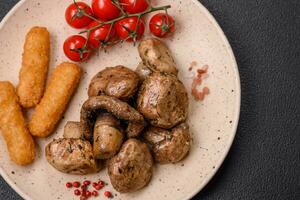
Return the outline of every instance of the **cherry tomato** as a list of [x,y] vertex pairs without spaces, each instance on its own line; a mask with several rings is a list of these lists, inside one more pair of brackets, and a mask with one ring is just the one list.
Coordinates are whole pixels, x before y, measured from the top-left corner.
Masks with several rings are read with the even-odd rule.
[[[77,2],[76,4],[74,3],[72,4],[66,9],[65,14],[65,18],[68,24],[74,28],[84,28],[93,20],[88,17],[83,15],[83,11],[84,12],[87,14],[92,16],[93,14],[92,9],[86,4],[82,2]],[[78,5],[79,9],[80,10],[79,12],[77,8]],[[76,5],[77,3],[77,6]]]
[[71,36],[65,40],[63,48],[64,50],[65,55],[71,60],[77,62],[86,60],[89,56],[91,51],[90,50],[88,46],[86,49],[83,49],[84,46],[86,42],[86,38],[82,37],[84,36],[76,35],[72,35],[74,36]]
[[[145,29],[144,23],[141,18],[138,21],[138,17],[128,17],[130,18],[126,18],[117,22],[115,26],[117,33],[120,38],[120,39],[128,41],[133,41],[133,37],[134,38],[137,40],[138,40],[143,36]],[[138,28],[136,34],[134,34],[135,29],[136,31],[137,26],[138,24]]]
[[174,19],[170,15],[163,13],[158,13],[151,18],[149,25],[150,30],[152,33],[154,35],[158,37],[166,37],[168,36],[175,31],[175,23]]
[[123,8],[126,12],[131,14],[138,13],[145,11],[149,6],[149,4],[147,0],[119,0],[119,1]]
[[[112,29],[110,24],[106,24],[96,29],[92,30],[88,39],[88,41],[90,45],[93,49],[97,49],[101,44],[109,46],[108,42],[112,42],[115,38],[116,34],[115,29],[113,26]],[[87,27],[90,28],[91,28],[100,24],[96,21],[94,21]]]
[[120,15],[120,11],[119,8],[116,7],[112,1],[113,0],[93,0],[92,3],[92,9],[94,13],[99,19],[104,20],[111,20],[116,18]]

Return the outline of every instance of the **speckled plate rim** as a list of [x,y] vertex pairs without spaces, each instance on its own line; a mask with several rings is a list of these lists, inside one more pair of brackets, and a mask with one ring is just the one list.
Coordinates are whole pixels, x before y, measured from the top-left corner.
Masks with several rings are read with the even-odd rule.
[[236,98],[236,104],[235,106],[237,110],[236,111],[233,121],[233,127],[232,131],[231,138],[229,138],[229,142],[226,149],[223,152],[222,158],[220,160],[215,166],[215,168],[213,172],[209,175],[208,176],[205,181],[204,180],[200,186],[199,184],[199,189],[194,191],[189,194],[188,194],[186,199],[190,199],[199,193],[209,182],[214,176],[221,166],[228,154],[234,140],[238,126],[239,119],[240,115],[241,99],[241,87],[239,71],[237,63],[231,46],[225,34],[216,20],[213,16],[207,9],[207,8],[202,5],[199,0],[190,0],[193,2],[198,6],[201,11],[202,12],[206,15],[208,19],[216,29],[222,40],[228,49],[228,53],[229,53],[232,60],[234,71],[236,78],[236,89],[237,93]]
[[[223,31],[218,23],[209,11],[197,0],[190,0],[198,6],[201,11],[206,15],[208,19],[213,25],[222,39],[224,43],[225,43],[233,63],[234,70],[236,78],[236,87],[237,97],[235,106],[237,110],[234,117],[233,124],[232,134],[226,149],[222,152],[225,152],[219,162],[215,165],[215,169],[199,187],[194,191],[187,195],[186,199],[190,199],[200,192],[208,183],[213,177],[219,169],[227,156],[234,140],[236,133],[238,125],[240,113],[241,99],[241,89],[239,72],[236,60],[233,51],[227,38]],[[16,186],[4,171],[0,165],[0,173],[3,178],[9,185],[15,191],[23,198],[27,200],[31,200],[31,197],[24,193],[21,189]],[[2,20],[0,24],[0,32],[3,26],[5,25],[7,21],[18,9],[22,4],[29,0],[20,0],[6,15]]]
[[[5,172],[2,167],[1,165],[0,167],[0,173],[2,177],[14,191],[18,193],[22,198],[27,200],[31,200],[31,197],[30,197],[26,194],[19,188],[17,187]],[[13,15],[24,2],[28,0],[20,0],[5,16],[2,20],[0,24],[0,31],[1,31],[3,27],[11,16]]]

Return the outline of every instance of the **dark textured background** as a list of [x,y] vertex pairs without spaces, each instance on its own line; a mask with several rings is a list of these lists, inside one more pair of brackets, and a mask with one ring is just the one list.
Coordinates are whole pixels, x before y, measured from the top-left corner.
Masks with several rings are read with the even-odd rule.
[[[215,17],[227,36],[232,46],[239,66],[242,88],[242,98],[241,115],[237,135],[231,150],[226,160],[217,174],[204,190],[197,195],[194,199],[216,200],[300,200],[300,194],[300,0],[200,0]],[[10,200],[21,199],[0,177],[0,199]],[[0,0],[0,20],[17,1],[18,0]]]

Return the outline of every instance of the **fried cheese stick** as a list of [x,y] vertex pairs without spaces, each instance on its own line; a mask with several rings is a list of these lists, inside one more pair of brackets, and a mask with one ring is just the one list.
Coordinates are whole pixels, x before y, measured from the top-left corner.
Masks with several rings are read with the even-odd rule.
[[52,133],[56,126],[58,122],[61,118],[65,110],[67,105],[79,83],[81,72],[80,68],[75,64],[65,62],[56,67],[50,77],[49,83],[46,88],[45,94],[36,108],[29,123],[29,129],[32,135],[39,137],[46,137]]
[[19,101],[22,107],[26,108],[30,108],[36,106],[39,102],[43,95],[46,81],[49,64],[50,50],[50,37],[49,33],[46,28],[42,27],[33,27],[26,35],[24,47],[23,51],[22,64],[19,75],[19,83],[17,87],[17,93],[19,97]]
[[34,160],[35,156],[35,144],[32,137],[29,132],[26,126],[22,111],[20,106],[18,102],[18,98],[15,92],[15,88],[10,82],[4,81],[0,81],[0,128],[2,132],[3,137],[6,142],[10,158],[16,163],[20,165],[25,165],[30,163]]

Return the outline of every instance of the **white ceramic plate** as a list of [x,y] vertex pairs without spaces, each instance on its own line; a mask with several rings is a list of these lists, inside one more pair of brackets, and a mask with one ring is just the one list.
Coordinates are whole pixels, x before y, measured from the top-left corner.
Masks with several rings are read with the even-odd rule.
[[[130,194],[117,194],[111,186],[106,187],[118,195],[113,199],[125,199],[150,200],[156,199],[165,200],[170,199],[175,200],[191,198],[205,186],[221,165],[229,150],[234,138],[238,122],[240,107],[240,86],[239,75],[235,59],[229,43],[215,20],[201,4],[195,0],[156,0],[160,5],[171,4],[170,14],[177,19],[177,31],[173,38],[165,40],[171,49],[178,64],[181,79],[190,92],[192,76],[188,69],[192,61],[196,61],[199,68],[204,65],[209,65],[209,78],[205,80],[204,85],[209,87],[211,92],[203,102],[196,102],[190,97],[189,123],[194,137],[192,149],[188,157],[180,163],[173,165],[156,166],[154,172],[153,179],[147,187],[138,192]],[[38,200],[69,199],[73,199],[72,191],[68,191],[64,186],[66,181],[90,179],[95,180],[99,178],[110,182],[105,169],[98,174],[87,176],[76,176],[64,174],[57,171],[48,164],[44,155],[44,146],[54,138],[61,137],[64,124],[69,120],[79,120],[79,111],[83,101],[87,99],[86,91],[89,81],[94,74],[105,67],[121,64],[134,69],[140,59],[136,48],[130,44],[123,44],[111,49],[106,53],[102,52],[81,66],[85,72],[79,87],[55,133],[50,138],[38,140],[38,156],[32,165],[25,167],[18,166],[9,160],[5,143],[0,135],[0,173],[13,189],[24,198]],[[63,53],[62,46],[64,39],[69,35],[77,33],[77,31],[67,26],[64,20],[64,10],[71,1],[53,0],[49,1],[35,0],[21,0],[3,20],[0,27],[0,80],[9,80],[17,85],[24,37],[29,28],[36,25],[47,26],[51,34],[51,55],[50,72],[58,64],[66,59]],[[103,194],[99,195],[104,199]]]

